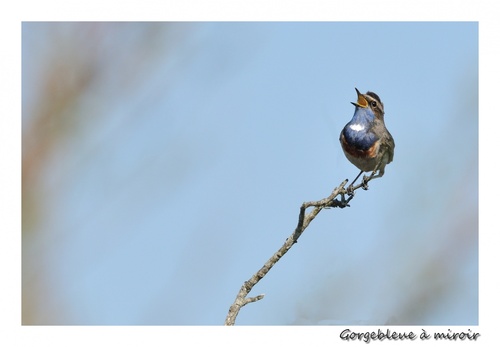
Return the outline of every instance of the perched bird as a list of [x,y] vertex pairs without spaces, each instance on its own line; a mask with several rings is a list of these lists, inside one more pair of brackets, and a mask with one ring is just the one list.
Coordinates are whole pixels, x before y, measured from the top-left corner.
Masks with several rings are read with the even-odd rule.
[[[357,102],[352,103],[355,107],[355,111],[351,120],[343,129],[340,134],[340,142],[344,153],[348,160],[357,167],[361,171],[351,185],[350,188],[363,172],[373,172],[368,178],[366,175],[363,179],[363,188],[367,189],[366,183],[373,178],[382,177],[384,174],[385,166],[393,160],[395,144],[392,136],[387,129],[384,122],[384,106],[377,94],[369,91],[365,94],[361,94],[355,87],[358,97]],[[374,174],[378,169],[378,175]]]

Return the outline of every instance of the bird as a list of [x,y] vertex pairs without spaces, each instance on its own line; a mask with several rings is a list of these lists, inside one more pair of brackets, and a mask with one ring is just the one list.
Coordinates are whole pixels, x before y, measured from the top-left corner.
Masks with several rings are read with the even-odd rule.
[[339,138],[342,149],[347,159],[361,171],[349,187],[352,193],[354,183],[363,172],[372,172],[371,176],[363,176],[363,182],[361,185],[364,190],[368,189],[367,182],[372,179],[384,176],[386,165],[392,162],[394,157],[395,142],[392,136],[385,126],[384,117],[384,106],[380,98],[376,93],[369,91],[364,94],[360,93],[356,87],[357,97],[357,102],[351,102],[355,107],[355,112],[350,122],[348,122],[342,130]]

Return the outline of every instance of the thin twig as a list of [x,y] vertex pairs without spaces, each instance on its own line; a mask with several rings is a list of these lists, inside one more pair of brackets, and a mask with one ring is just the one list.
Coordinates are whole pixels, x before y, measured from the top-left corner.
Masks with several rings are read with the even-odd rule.
[[[225,325],[234,325],[237,316],[241,308],[249,303],[258,301],[264,298],[264,293],[255,297],[247,298],[247,296],[253,288],[288,251],[294,245],[313,219],[316,217],[323,208],[337,207],[342,208],[348,207],[350,202],[354,196],[354,191],[359,188],[367,189],[367,184],[371,177],[368,177],[363,184],[352,187],[344,188],[349,180],[345,180],[337,187],[336,187],[328,197],[318,201],[304,202],[300,208],[298,224],[292,235],[285,240],[285,242],[277,252],[273,254],[269,260],[247,281],[245,281],[238,293],[234,302],[230,307],[225,321]],[[306,215],[306,210],[311,207],[315,208]],[[340,196],[340,200],[336,198]],[[344,198],[348,195],[347,199]]]

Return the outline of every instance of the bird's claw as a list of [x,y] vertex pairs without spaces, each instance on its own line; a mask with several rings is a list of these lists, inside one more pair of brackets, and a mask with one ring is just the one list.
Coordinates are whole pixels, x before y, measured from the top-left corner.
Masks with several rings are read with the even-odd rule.
[[354,196],[355,193],[353,184],[352,184],[348,186],[346,190],[346,193],[350,196]]
[[352,198],[352,196],[351,196],[346,200],[344,195],[349,193],[345,190],[345,191],[340,193],[341,198],[340,201],[336,200],[332,201],[332,205],[335,201],[336,203],[335,207],[345,208],[346,207],[350,207],[349,202]]
[[362,181],[361,186],[363,190],[368,190],[369,186],[368,188],[368,182],[370,181],[371,177],[367,176],[363,176],[363,177]]

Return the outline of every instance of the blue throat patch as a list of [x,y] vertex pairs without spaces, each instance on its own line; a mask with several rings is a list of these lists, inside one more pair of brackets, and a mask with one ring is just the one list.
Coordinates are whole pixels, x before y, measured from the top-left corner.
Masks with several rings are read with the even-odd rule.
[[[371,131],[372,124],[374,120],[375,116],[373,112],[370,108],[366,108],[356,107],[354,115],[352,119],[346,126],[343,131],[343,134],[348,144],[360,150],[367,150],[372,147],[379,138]],[[350,127],[354,125],[354,128],[362,128],[362,130],[355,130]]]

